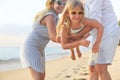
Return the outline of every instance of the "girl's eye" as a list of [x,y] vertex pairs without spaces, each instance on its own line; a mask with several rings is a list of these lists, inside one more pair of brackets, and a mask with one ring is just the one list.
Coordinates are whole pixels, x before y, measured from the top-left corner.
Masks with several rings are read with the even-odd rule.
[[83,14],[83,11],[75,12],[77,11],[72,11],[71,14],[74,15],[78,14],[79,15]]
[[74,15],[77,13],[74,11],[72,12],[70,13]]
[[81,12],[78,12],[79,15],[83,14],[83,12],[79,11]]

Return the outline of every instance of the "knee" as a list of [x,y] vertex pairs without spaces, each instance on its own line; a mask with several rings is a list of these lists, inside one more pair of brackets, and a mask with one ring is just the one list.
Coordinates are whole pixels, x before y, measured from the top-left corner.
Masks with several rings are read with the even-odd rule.
[[35,72],[37,73],[32,74],[33,80],[44,80],[45,76],[45,73]]
[[39,74],[41,75],[36,75],[34,76],[35,80],[44,80],[45,76],[44,74]]
[[90,66],[89,69],[90,73],[94,73],[95,69],[95,67],[94,66]]
[[97,73],[101,74],[106,72],[107,70],[107,66],[105,65],[96,65],[95,68],[97,72]]
[[41,73],[43,72],[40,72],[36,71],[30,67],[29,69],[31,73],[33,80],[44,80],[45,76],[45,72]]

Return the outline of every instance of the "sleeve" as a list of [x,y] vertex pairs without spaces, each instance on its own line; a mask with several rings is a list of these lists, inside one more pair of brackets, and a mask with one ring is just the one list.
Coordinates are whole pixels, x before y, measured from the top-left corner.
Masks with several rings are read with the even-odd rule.
[[[51,11],[47,12],[49,11],[45,9],[46,10],[44,10],[40,13],[39,14],[37,20],[36,18],[36,22],[38,22],[38,23],[44,18],[49,15],[53,15],[55,18],[56,19],[58,17]],[[57,20],[55,20],[55,21],[56,21]]]
[[103,0],[89,0],[89,5],[88,3],[89,9],[89,17],[95,19],[101,23],[102,23],[102,10],[103,4]]

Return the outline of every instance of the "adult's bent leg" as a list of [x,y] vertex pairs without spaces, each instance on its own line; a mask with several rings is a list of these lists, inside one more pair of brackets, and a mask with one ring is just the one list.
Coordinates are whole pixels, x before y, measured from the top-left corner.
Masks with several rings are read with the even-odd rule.
[[107,68],[108,68],[108,64],[96,64],[95,68],[97,72],[100,77],[101,80],[112,80]]
[[97,72],[96,71],[95,66],[89,66],[89,73],[90,71],[89,75],[89,79],[87,80],[99,80],[99,77]]
[[33,80],[44,80],[45,76],[45,71],[44,73],[38,72],[33,69],[30,67],[29,69],[32,76]]

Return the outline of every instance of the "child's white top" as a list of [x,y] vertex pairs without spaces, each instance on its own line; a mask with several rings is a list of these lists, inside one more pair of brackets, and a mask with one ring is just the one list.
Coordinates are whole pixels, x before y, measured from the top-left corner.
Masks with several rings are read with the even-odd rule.
[[83,30],[84,26],[82,26],[78,29],[71,29],[71,33],[76,34]]

